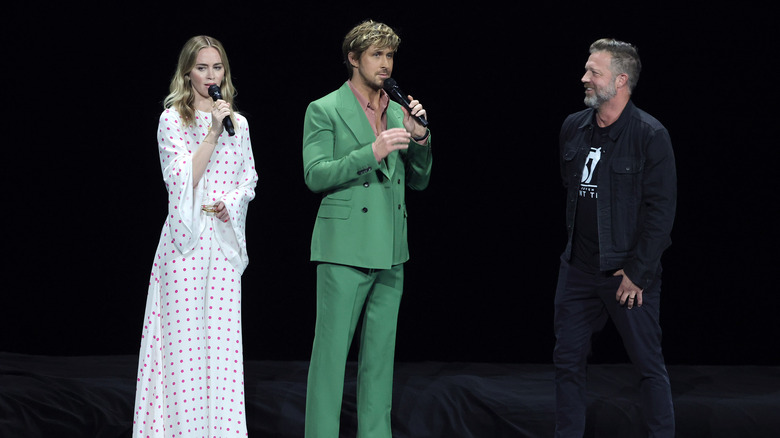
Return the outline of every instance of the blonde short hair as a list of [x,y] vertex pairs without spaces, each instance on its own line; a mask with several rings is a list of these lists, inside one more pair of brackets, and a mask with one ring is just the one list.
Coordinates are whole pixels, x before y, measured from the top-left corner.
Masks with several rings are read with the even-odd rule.
[[367,49],[373,45],[379,48],[389,48],[396,52],[400,44],[401,39],[392,28],[385,24],[371,20],[366,20],[349,31],[345,37],[342,47],[344,61],[347,67],[350,79],[352,76],[353,69],[349,59],[349,54],[353,53],[355,58],[359,58]]

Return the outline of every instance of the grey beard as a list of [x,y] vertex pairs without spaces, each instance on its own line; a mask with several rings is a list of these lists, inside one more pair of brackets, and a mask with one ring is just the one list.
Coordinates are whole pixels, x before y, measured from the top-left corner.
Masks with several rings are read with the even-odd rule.
[[586,96],[584,99],[584,104],[589,107],[593,109],[598,109],[603,103],[608,101],[616,96],[617,92],[616,87],[611,87],[607,89],[600,92],[598,91],[592,96]]
[[601,103],[602,103],[599,98],[599,97],[595,95],[593,96],[586,96],[584,99],[584,104],[588,107],[594,109],[598,109]]

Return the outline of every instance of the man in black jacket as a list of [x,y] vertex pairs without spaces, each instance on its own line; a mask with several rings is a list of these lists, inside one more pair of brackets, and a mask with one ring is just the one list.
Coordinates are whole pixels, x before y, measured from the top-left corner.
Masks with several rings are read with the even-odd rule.
[[642,67],[635,46],[608,38],[593,42],[582,80],[585,87],[585,103],[589,108],[568,116],[563,124],[560,135],[561,175],[567,191],[566,219],[568,242],[562,255],[555,301],[555,331],[556,437],[582,437],[585,427],[586,399],[586,366],[592,334],[603,327],[608,317],[612,318],[622,338],[629,357],[640,375],[642,412],[650,437],[674,436],[674,414],[669,379],[662,354],[659,318],[661,279],[661,254],[669,246],[676,205],[676,173],[674,156],[668,132],[659,121],[634,106],[630,98]]

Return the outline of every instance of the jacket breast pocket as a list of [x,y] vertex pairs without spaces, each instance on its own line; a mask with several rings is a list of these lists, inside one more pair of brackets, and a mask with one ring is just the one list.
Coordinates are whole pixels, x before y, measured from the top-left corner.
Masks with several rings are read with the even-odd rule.
[[643,165],[642,161],[631,157],[614,157],[611,166],[610,178],[611,200],[613,245],[617,251],[630,251],[635,245],[638,238],[638,234],[642,192],[642,177]]
[[561,154],[562,163],[562,172],[563,182],[565,186],[575,185],[579,183],[580,173],[583,170],[575,168],[575,161],[578,151],[577,143],[573,142],[567,142],[563,147]]
[[613,173],[620,174],[635,174],[641,172],[643,165],[641,160],[635,158],[629,157],[615,157],[612,162],[612,169]]
[[568,163],[572,161],[576,155],[578,150],[577,143],[573,142],[567,142],[564,146],[562,152],[562,157],[564,162]]

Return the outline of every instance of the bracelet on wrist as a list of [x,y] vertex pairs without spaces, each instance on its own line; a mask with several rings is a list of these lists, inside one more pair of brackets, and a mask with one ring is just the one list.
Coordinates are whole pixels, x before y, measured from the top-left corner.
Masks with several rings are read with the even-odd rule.
[[425,140],[429,136],[430,132],[430,130],[428,129],[426,129],[426,133],[422,136],[420,137],[416,137],[412,136],[412,139],[418,142]]

